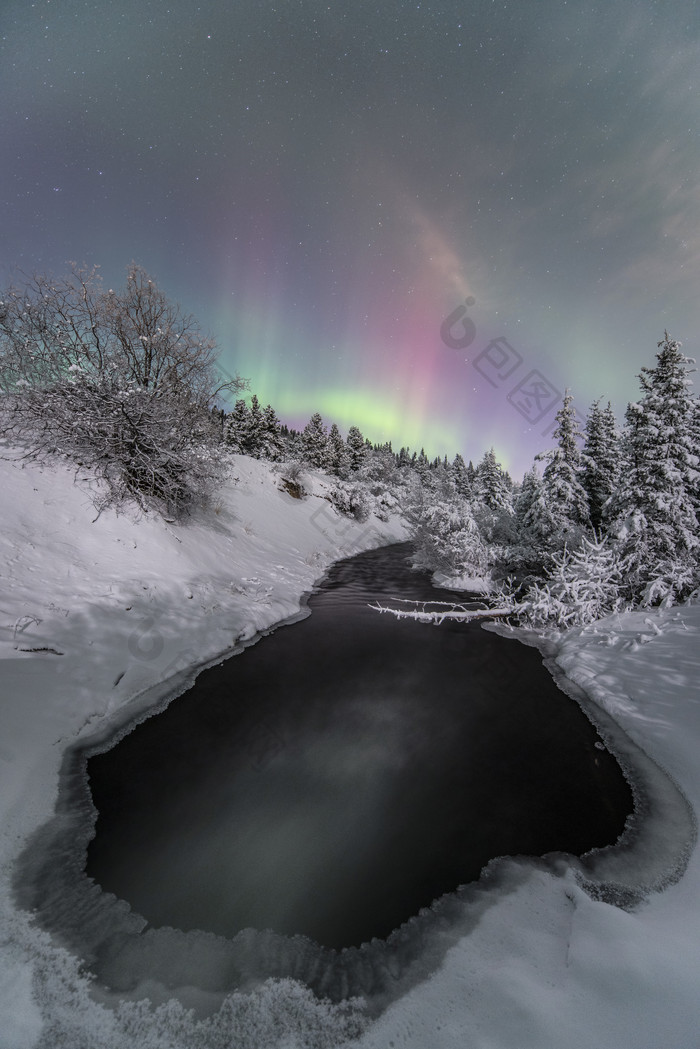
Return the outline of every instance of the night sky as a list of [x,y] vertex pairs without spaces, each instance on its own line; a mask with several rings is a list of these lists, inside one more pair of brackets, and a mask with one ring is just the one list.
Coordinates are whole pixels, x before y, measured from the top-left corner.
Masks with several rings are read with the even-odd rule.
[[[345,429],[354,422],[370,438],[478,460],[490,445],[516,477],[551,440],[546,434],[566,385],[583,413],[599,394],[611,398],[619,417],[637,392],[637,371],[652,361],[665,327],[696,356],[700,315],[700,7],[692,0],[661,4],[650,0],[475,2],[220,0],[198,4],[181,0],[4,0],[0,8],[0,206],[2,210],[0,277],[5,285],[16,268],[63,273],[68,260],[100,265],[107,287],[121,284],[128,262],[135,259],[217,339],[225,367],[249,378],[253,390],[289,423],[303,425],[316,410]],[[443,320],[462,306],[464,314],[442,335]]]

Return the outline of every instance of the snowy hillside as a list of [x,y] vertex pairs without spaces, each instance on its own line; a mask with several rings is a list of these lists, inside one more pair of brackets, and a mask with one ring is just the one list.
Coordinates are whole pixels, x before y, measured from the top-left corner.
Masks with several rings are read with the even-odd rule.
[[[280,474],[263,462],[235,455],[232,480],[212,508],[176,526],[157,516],[107,510],[96,520],[89,480],[73,482],[73,470],[56,464],[43,468],[0,461],[3,504],[0,627],[2,693],[0,715],[0,841],[2,910],[8,906],[10,867],[29,834],[51,815],[55,797],[63,747],[92,730],[158,699],[155,694],[141,695],[165,679],[228,653],[237,644],[300,612],[300,600],[333,560],[372,546],[405,538],[401,521],[382,523],[371,517],[362,524],[338,514],[323,497],[328,487],[321,474],[304,474],[308,497],[299,500],[282,491]],[[27,947],[5,943],[0,971],[0,1046],[4,1049],[32,1046],[42,1024],[30,990],[32,968],[23,961]],[[11,922],[22,942],[25,925]]]
[[219,657],[237,644],[298,613],[302,597],[334,559],[405,536],[400,520],[357,522],[339,515],[323,497],[327,483],[321,474],[309,475],[309,497],[299,501],[280,489],[280,473],[266,463],[239,456],[234,458],[236,481],[221,491],[219,503],[182,524],[107,510],[96,520],[88,482],[65,467],[37,468],[0,461],[3,508],[0,620],[1,695],[0,705],[0,1049],[214,1049],[337,1045],[354,1036],[357,1049],[610,1049],[698,1049],[697,973],[700,969],[700,864],[694,846],[694,816],[700,804],[699,606],[615,616],[566,636],[556,653],[560,666],[629,734],[630,744],[611,727],[609,739],[642,768],[649,830],[622,860],[610,859],[609,879],[653,889],[629,911],[586,892],[573,864],[506,863],[488,892],[477,892],[462,932],[432,976],[397,1000],[379,1020],[366,1024],[359,1009],[325,1006],[292,981],[277,981],[246,995],[232,995],[216,1014],[198,1020],[174,1002],[155,1011],[134,1002],[115,1012],[92,996],[79,964],[12,906],[9,889],[14,862],[31,834],[52,814],[63,751],[70,743],[162,699],[159,683]]

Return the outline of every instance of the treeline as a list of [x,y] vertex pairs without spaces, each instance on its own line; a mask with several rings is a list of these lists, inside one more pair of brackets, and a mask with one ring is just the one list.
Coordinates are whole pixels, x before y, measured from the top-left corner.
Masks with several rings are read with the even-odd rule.
[[398,470],[411,469],[423,477],[431,471],[442,477],[453,477],[457,491],[470,492],[476,483],[483,485],[490,491],[511,490],[514,484],[508,474],[497,464],[493,450],[487,453],[477,470],[471,461],[467,465],[459,452],[450,463],[447,456],[430,459],[422,448],[418,453],[405,446],[395,453],[391,442],[373,443],[362,435],[359,427],[352,425],[344,439],[336,423],[327,426],[320,413],[314,413],[302,431],[294,430],[281,423],[272,405],[262,407],[257,395],[253,393],[249,406],[244,398],[239,399],[230,413],[221,410],[219,414],[222,440],[235,452],[270,461],[296,459],[312,467],[345,479],[358,471],[370,455],[387,456]]
[[538,458],[546,464],[541,477],[535,467],[523,479],[515,509],[526,548],[543,552],[543,564],[519,590],[511,584],[510,598],[519,614],[533,622],[561,627],[594,620],[617,609],[676,602],[689,596],[700,586],[700,404],[691,387],[695,362],[681,353],[680,344],[666,333],[658,345],[655,365],[640,370],[640,398],[627,406],[623,427],[618,428],[609,403],[603,408],[599,400],[590,407],[583,435],[579,434],[571,397],[567,394],[557,417],[556,447]]
[[623,425],[618,427],[611,405],[599,399],[591,405],[582,431],[568,390],[557,414],[553,448],[540,454],[520,483],[514,483],[490,448],[476,466],[461,457],[432,459],[404,448],[395,454],[390,445],[371,445],[354,426],[344,443],[336,427],[327,432],[319,415],[314,416],[301,434],[286,433],[286,452],[341,478],[356,476],[371,496],[380,495],[409,520],[416,549],[415,562],[447,577],[487,577],[520,619],[561,627],[592,621],[616,609],[683,600],[700,587],[700,403],[692,390],[693,361],[682,354],[679,343],[666,333],[658,345],[655,365],[640,370],[640,399],[628,405]]
[[[487,576],[519,616],[559,626],[588,621],[617,608],[684,599],[700,585],[698,520],[700,516],[700,407],[690,379],[693,363],[667,333],[659,343],[655,366],[641,368],[639,400],[629,405],[620,428],[610,405],[592,404],[582,433],[568,392],[558,413],[553,448],[541,454],[519,484],[513,482],[490,448],[476,465],[462,457],[429,459],[424,452],[372,443],[353,425],[344,438],[336,424],[327,425],[317,412],[300,432],[281,424],[273,407],[241,396],[248,384],[238,376],[221,378],[216,346],[177,304],[172,304],[140,266],[131,265],[122,290],[103,289],[97,271],[73,267],[66,278],[30,277],[0,296],[0,435],[19,443],[28,458],[65,457],[81,468],[88,467],[101,484],[94,500],[99,507],[131,500],[177,516],[206,501],[227,474],[226,450],[277,462],[290,484],[307,468],[321,469],[336,479],[330,497],[339,511],[361,519],[373,511],[381,518],[398,511],[411,523],[417,563],[450,576]],[[231,395],[238,397],[229,413],[220,404]]]

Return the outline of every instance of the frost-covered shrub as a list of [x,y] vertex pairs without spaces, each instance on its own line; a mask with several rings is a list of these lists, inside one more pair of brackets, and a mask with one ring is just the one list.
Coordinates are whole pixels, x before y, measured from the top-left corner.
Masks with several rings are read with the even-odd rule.
[[346,516],[351,517],[360,522],[366,521],[371,512],[370,501],[362,485],[341,482],[334,485],[329,494],[329,499],[334,508]]
[[176,516],[188,510],[192,504],[205,502],[223,476],[225,464],[211,430],[211,417],[198,403],[126,382],[117,369],[109,368],[100,373],[87,374],[78,369],[44,389],[27,389],[5,416],[6,429],[26,441],[29,457],[42,459],[57,454],[91,470],[101,485],[95,500],[97,506],[116,504],[131,498],[144,507],[150,504]]
[[220,454],[221,412],[214,411],[217,394],[242,388],[241,379],[219,382],[216,346],[176,304],[171,303],[139,266],[131,265],[123,291],[103,291],[96,272],[74,269],[65,280],[34,277],[22,287],[4,291],[0,311],[0,433],[23,442],[29,456],[40,459],[59,454],[90,470],[101,483],[96,505],[115,504],[130,498],[176,515],[205,500],[219,481],[225,464]]
[[522,600],[511,599],[511,607],[520,620],[538,627],[553,627],[560,630],[590,623],[621,608],[623,604],[622,590],[623,586],[622,566],[617,552],[604,540],[584,538],[575,550],[553,555],[544,583],[536,582],[529,586]]
[[647,570],[647,579],[640,596],[640,604],[645,607],[660,605],[667,607],[691,595],[700,584],[700,570],[697,565],[687,559],[677,558],[663,560]]
[[492,509],[485,505],[477,503],[473,509],[473,515],[484,541],[495,546],[504,547],[517,544],[519,537],[516,520],[512,512],[504,508]]
[[282,488],[295,499],[303,499],[307,493],[303,483],[304,479],[304,465],[296,460],[282,464],[279,468],[282,480]]
[[484,575],[488,568],[488,552],[468,502],[464,500],[457,499],[450,501],[440,501],[423,503],[409,508],[407,514],[415,547],[414,562],[416,566],[458,575]]
[[[697,587],[700,582],[700,565],[696,548],[688,549],[688,544],[679,542],[674,552],[664,553],[660,551],[646,515],[640,510],[636,510],[616,522],[614,533],[617,547],[621,552],[627,595],[632,603],[647,607],[661,604],[670,605],[689,596]],[[666,549],[672,545],[670,538]]]
[[551,552],[537,545],[524,542],[502,547],[489,546],[489,558],[491,566],[491,577],[497,585],[509,579],[511,590],[519,598],[527,591],[528,587],[542,580],[553,563]]

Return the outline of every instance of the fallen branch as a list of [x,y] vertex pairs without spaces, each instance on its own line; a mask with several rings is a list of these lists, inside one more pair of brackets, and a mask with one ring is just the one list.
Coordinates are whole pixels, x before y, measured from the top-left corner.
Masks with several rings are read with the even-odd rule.
[[[480,618],[496,618],[503,617],[513,614],[509,608],[483,609],[468,609],[461,605],[436,602],[424,602],[414,601],[413,604],[422,606],[421,608],[407,609],[399,609],[372,603],[368,607],[381,613],[390,613],[399,619],[408,618],[427,623],[438,625],[446,619],[464,621],[474,620]],[[440,605],[445,604],[442,610],[427,611],[425,605]],[[404,599],[397,599],[405,603],[410,603]]]

